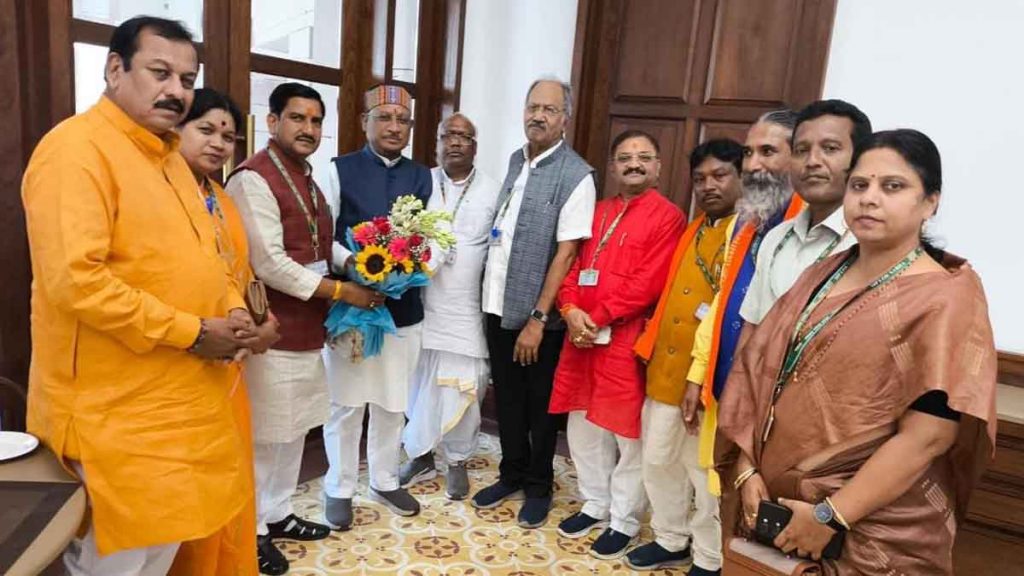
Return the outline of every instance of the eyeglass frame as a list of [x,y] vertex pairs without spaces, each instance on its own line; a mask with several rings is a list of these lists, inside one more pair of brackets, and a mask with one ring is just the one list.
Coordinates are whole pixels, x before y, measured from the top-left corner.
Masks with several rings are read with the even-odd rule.
[[543,114],[546,117],[553,117],[566,112],[565,108],[559,108],[552,105],[544,105],[533,103],[525,106],[525,110],[531,115],[535,115],[539,112]]
[[655,153],[650,155],[642,154],[616,155],[610,158],[611,162],[621,165],[626,165],[633,161],[634,159],[638,161],[642,164],[650,164],[660,159],[659,155]]
[[477,141],[476,136],[466,133],[456,133],[446,132],[438,134],[438,140],[443,141],[448,144],[454,143],[451,139],[457,139],[464,144],[475,144]]
[[406,118],[390,114],[381,114],[370,112],[365,115],[374,120],[374,121],[389,124],[396,121],[402,128],[411,128],[415,126],[415,121],[412,117]]

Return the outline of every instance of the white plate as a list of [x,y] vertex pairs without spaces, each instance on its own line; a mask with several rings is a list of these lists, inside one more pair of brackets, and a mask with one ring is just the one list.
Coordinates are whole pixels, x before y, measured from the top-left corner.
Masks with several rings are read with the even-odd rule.
[[7,431],[0,431],[0,461],[10,460],[32,452],[39,444],[38,439],[32,435],[24,433]]

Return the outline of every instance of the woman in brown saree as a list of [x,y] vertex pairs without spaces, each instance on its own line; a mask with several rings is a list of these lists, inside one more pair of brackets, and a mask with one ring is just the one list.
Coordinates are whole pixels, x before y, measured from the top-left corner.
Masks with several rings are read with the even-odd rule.
[[952,574],[952,551],[957,525],[962,520],[970,491],[993,453],[995,433],[995,353],[985,297],[978,276],[964,260],[935,249],[922,239],[921,229],[938,207],[941,185],[940,154],[929,137],[910,129],[876,133],[857,147],[851,165],[844,203],[846,221],[860,245],[809,268],[759,326],[748,327],[719,408],[720,450],[724,485],[739,493],[739,505],[722,507],[725,532],[750,530],[761,500],[775,500],[793,511],[792,520],[774,542],[782,551],[819,560],[823,548],[837,531],[847,532],[840,559],[821,561],[825,574]]

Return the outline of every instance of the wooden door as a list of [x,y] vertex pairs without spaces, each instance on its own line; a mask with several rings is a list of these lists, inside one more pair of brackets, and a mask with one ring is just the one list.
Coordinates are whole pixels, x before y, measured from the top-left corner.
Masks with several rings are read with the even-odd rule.
[[[761,113],[785,107],[798,107],[820,97],[837,0],[582,0],[579,7],[572,83],[578,98],[577,113],[569,132],[574,146],[601,174],[607,172],[610,141],[623,130],[637,128],[650,132],[659,140],[663,165],[661,192],[690,212],[689,152],[701,141],[717,137],[729,137],[742,142],[748,127]],[[605,194],[615,192],[606,184],[602,185]]]

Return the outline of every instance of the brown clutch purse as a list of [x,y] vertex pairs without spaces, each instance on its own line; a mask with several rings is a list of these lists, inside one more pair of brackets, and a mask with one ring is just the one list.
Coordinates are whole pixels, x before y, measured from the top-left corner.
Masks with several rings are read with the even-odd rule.
[[262,325],[267,319],[269,308],[265,286],[262,281],[257,279],[249,282],[246,289],[245,299],[250,313],[254,321],[258,325]]

